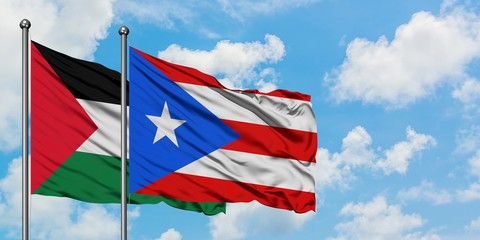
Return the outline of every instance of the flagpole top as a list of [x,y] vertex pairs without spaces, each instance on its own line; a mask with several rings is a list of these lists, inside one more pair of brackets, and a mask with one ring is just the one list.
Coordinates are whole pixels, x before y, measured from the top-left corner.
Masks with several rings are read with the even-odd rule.
[[21,29],[27,28],[28,30],[31,26],[31,24],[29,20],[28,19],[25,19],[21,20],[21,21],[19,25]]
[[120,35],[128,35],[129,33],[129,29],[127,28],[129,27],[124,26],[120,27],[119,31],[118,31]]

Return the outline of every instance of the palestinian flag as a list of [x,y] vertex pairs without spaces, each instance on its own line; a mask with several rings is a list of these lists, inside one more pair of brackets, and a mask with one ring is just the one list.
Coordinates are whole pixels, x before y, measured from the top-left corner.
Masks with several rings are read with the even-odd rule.
[[[48,48],[32,41],[31,48],[31,188],[32,194],[66,197],[93,203],[120,203],[121,192],[120,125],[120,73],[95,63],[76,59]],[[208,215],[213,215],[225,211],[225,203],[196,203],[179,201],[159,196],[152,196],[136,194],[129,194],[128,204],[152,204],[164,202],[174,207],[187,210],[202,212]]]

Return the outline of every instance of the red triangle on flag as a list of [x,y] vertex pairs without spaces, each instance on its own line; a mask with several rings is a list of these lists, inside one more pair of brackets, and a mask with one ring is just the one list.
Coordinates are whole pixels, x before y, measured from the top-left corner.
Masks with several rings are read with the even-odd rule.
[[38,187],[56,171],[78,148],[98,128],[95,124],[65,85],[58,75],[37,49],[34,44],[31,44],[31,144],[31,192],[34,193]]

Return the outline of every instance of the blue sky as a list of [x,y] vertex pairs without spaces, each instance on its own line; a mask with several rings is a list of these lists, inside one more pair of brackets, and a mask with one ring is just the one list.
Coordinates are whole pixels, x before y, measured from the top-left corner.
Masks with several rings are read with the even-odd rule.
[[[2,0],[0,4],[0,26],[2,30],[0,96],[0,239],[18,239],[20,235],[20,164],[21,54],[19,21],[24,18],[30,18],[32,39],[75,57],[96,61],[114,69],[119,69],[119,27],[126,24],[130,29],[129,44],[151,54],[175,62],[198,68],[217,77],[225,85],[233,88],[257,88],[266,91],[278,88],[311,94],[318,127],[318,146],[316,179],[317,213],[299,214],[265,207],[255,203],[227,205],[227,214],[211,217],[170,208],[164,204],[129,207],[130,239],[159,239],[163,240],[196,239],[478,239],[480,235],[480,63],[480,6],[476,1],[444,0],[404,1],[304,0],[214,1],[124,0],[52,1]],[[70,199],[32,196],[32,239],[117,239],[119,235],[119,207],[112,205],[83,204]]]

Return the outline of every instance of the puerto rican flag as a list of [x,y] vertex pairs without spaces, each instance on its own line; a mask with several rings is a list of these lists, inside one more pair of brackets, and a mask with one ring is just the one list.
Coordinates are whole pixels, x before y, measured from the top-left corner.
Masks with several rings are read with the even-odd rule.
[[255,200],[267,206],[291,210],[302,213],[315,209],[315,190],[314,172],[317,143],[316,124],[310,101],[310,96],[296,92],[281,90],[265,93],[254,90],[231,90],[224,87],[213,77],[191,68],[173,64],[146,54],[134,48],[130,48],[129,132],[130,180],[129,190],[134,193],[164,196],[190,202],[249,202]]

